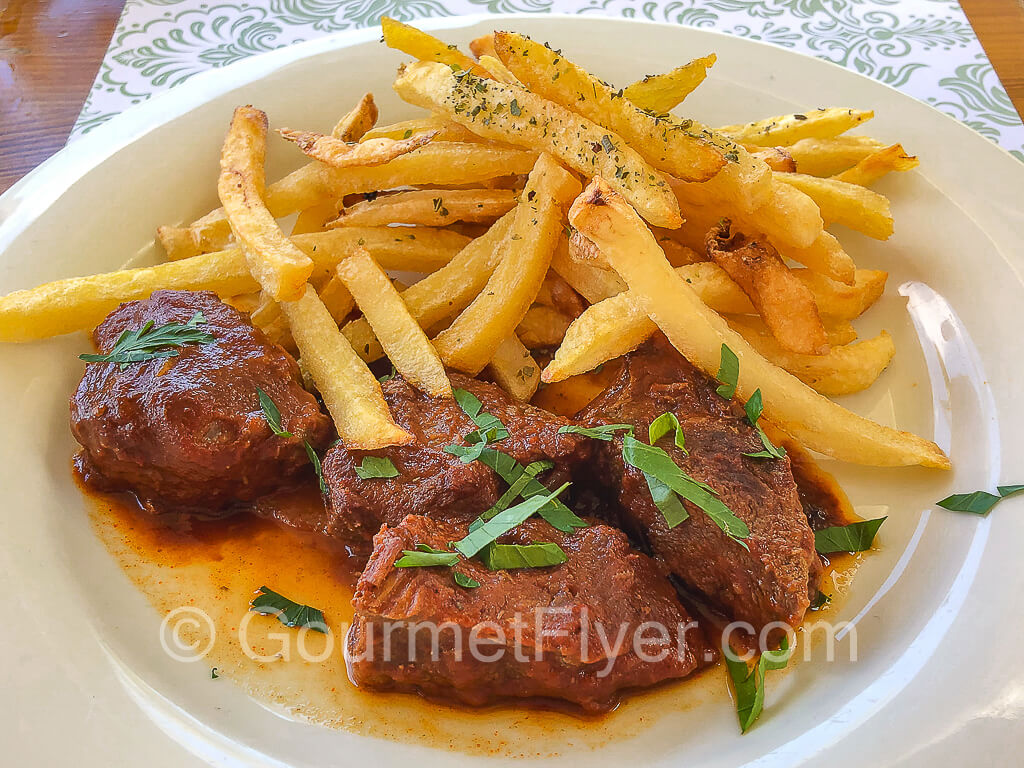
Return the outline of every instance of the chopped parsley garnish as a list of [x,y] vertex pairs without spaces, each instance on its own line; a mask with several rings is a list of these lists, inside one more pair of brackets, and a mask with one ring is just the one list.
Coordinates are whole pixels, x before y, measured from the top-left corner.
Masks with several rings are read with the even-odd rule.
[[752,458],[765,458],[780,459],[785,458],[786,452],[784,448],[775,446],[758,424],[759,419],[763,410],[762,397],[760,389],[756,389],[745,405],[745,409],[748,420],[757,432],[763,446],[763,450],[752,453],[744,453],[743,455]]
[[567,562],[567,555],[557,543],[534,543],[526,545],[506,544],[493,544],[481,551],[481,559],[489,570],[500,570],[547,567]]
[[260,405],[265,419],[274,434],[279,437],[290,438],[294,436],[291,432],[284,430],[281,423],[281,415],[279,410],[270,396],[262,389],[262,388],[258,387],[256,389]]
[[881,525],[887,518],[882,517],[876,519],[861,521],[844,526],[835,526],[815,531],[815,548],[819,553],[824,554],[843,552],[856,552],[868,550],[872,545],[875,536]]
[[628,424],[610,424],[593,427],[585,427],[574,425],[569,425],[559,428],[558,432],[562,434],[579,434],[591,438],[607,442],[611,442],[614,437],[614,433],[618,431],[632,431],[633,427]]
[[323,474],[321,461],[314,448],[307,440],[303,442],[305,451],[317,477],[319,486],[321,493],[325,496],[329,495],[329,490]]
[[611,154],[617,149],[612,141],[611,136],[607,135],[603,135],[601,139],[601,144],[604,149],[606,153]]
[[557,490],[532,496],[519,503],[500,512],[471,531],[462,539],[454,545],[455,549],[467,558],[472,557],[491,544],[498,538],[522,523],[538,511],[543,506],[560,495],[569,484],[565,483]]
[[733,684],[736,696],[737,713],[742,733],[746,733],[763,711],[765,695],[764,687],[766,672],[786,668],[792,653],[789,647],[788,635],[781,640],[779,650],[763,652],[752,669],[746,662],[732,656],[728,650],[723,653]]
[[480,582],[458,571],[453,571],[453,577],[456,584],[461,587],[471,589],[481,587]]
[[519,116],[522,114],[521,109],[516,99],[514,97],[510,104],[509,110],[511,115],[515,116]]
[[450,567],[457,565],[459,561],[458,553],[435,549],[425,544],[417,544],[415,550],[403,550],[403,555],[394,565],[398,568],[421,567],[433,567],[437,566]]
[[290,627],[306,627],[322,633],[327,633],[328,629],[321,610],[297,603],[262,585],[250,604],[250,610],[265,615],[273,615],[284,625]]
[[[514,502],[516,498],[522,495],[531,481],[535,481],[536,476],[541,473],[550,470],[554,465],[552,461],[535,461],[526,466],[516,479],[511,482],[505,492],[490,509],[480,515],[481,520],[486,520],[506,509]],[[533,494],[527,493],[526,498]]]
[[396,377],[397,371],[396,367],[392,363],[390,373],[385,374],[378,378],[378,382],[382,384]]
[[368,456],[364,456],[360,465],[355,467],[355,472],[360,479],[392,478],[398,476],[399,472],[391,460],[385,457]]
[[746,549],[747,545],[743,540],[750,536],[750,532],[746,523],[735,515],[711,487],[687,475],[663,449],[647,444],[628,434],[623,437],[623,460],[645,474],[654,501],[665,518],[668,525],[673,528],[687,518],[680,518],[681,503],[671,496],[679,496],[703,510],[722,531]]
[[685,438],[679,421],[675,414],[671,412],[664,412],[653,421],[649,427],[648,433],[649,437],[648,440],[651,445],[655,444],[663,437],[670,432],[674,431],[674,444],[684,455],[688,454],[685,448]]
[[739,370],[739,362],[737,356],[724,342],[721,347],[720,367],[716,378],[721,384],[717,389],[717,394],[726,399],[730,399],[734,396],[738,382]]
[[951,495],[936,503],[937,505],[948,510],[966,512],[985,516],[1000,500],[1024,490],[1024,485],[997,486],[997,494],[981,491],[977,491],[970,493]]
[[125,330],[120,335],[111,351],[105,354],[81,354],[78,359],[93,363],[118,363],[121,370],[127,369],[131,364],[150,360],[175,357],[179,356],[179,347],[188,344],[207,344],[215,341],[215,336],[198,328],[207,322],[202,312],[198,312],[186,323],[172,322],[156,327],[153,321],[147,321],[139,330]]
[[456,389],[453,393],[454,398],[459,406],[479,428],[465,436],[465,442],[473,444],[487,444],[496,442],[507,438],[509,434],[503,423],[491,413],[484,411],[481,401],[469,391],[462,389]]

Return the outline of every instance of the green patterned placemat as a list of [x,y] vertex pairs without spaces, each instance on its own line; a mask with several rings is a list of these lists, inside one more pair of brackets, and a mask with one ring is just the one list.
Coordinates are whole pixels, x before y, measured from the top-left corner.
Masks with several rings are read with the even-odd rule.
[[893,86],[952,115],[1024,160],[1024,127],[958,3],[952,0],[557,0],[264,0],[255,3],[190,0],[128,0],[96,80],[71,137],[82,135],[132,105],[208,69],[224,66],[246,57],[341,30],[377,25],[383,14],[403,20],[484,13],[573,13],[639,18],[709,28],[778,45],[827,59]]

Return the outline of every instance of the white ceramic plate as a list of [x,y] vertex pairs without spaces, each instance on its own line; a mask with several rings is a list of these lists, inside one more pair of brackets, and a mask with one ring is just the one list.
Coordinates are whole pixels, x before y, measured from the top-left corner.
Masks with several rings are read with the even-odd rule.
[[[889,514],[878,553],[868,558],[839,614],[857,622],[858,660],[804,662],[772,682],[766,713],[751,734],[740,737],[723,679],[699,705],[654,719],[640,732],[624,731],[592,754],[565,743],[563,757],[595,764],[794,765],[823,758],[829,766],[1018,764],[1024,706],[1024,662],[1018,648],[1024,625],[1018,606],[1024,583],[1018,555],[1024,535],[1024,500],[1007,501],[988,519],[933,508],[946,493],[1022,481],[1020,324],[1024,166],[974,132],[915,100],[836,66],[766,45],[700,30],[596,18],[527,16],[501,20],[492,16],[430,24],[459,44],[499,25],[551,41],[602,77],[622,84],[714,49],[720,58],[709,79],[686,103],[686,111],[713,125],[831,104],[874,108],[871,135],[903,143],[923,160],[920,171],[884,180],[881,189],[893,198],[898,234],[883,245],[846,231],[840,235],[861,266],[890,270],[890,295],[859,324],[862,336],[886,326],[898,341],[898,360],[871,391],[848,401],[852,408],[932,435],[952,456],[956,469],[948,474],[913,469],[875,470],[832,465],[856,504],[869,515]],[[169,660],[157,641],[160,618],[96,539],[69,470],[68,398],[81,371],[82,335],[37,344],[0,347],[0,499],[3,503],[0,575],[4,599],[0,732],[5,764],[106,766],[261,765],[470,765],[480,758],[313,726],[260,705],[229,683],[211,684],[208,666]],[[49,160],[0,198],[0,292],[121,266],[151,242],[155,225],[192,218],[214,206],[218,149],[233,106],[252,102],[268,112],[274,125],[325,128],[364,89],[377,94],[385,121],[409,116],[388,85],[401,56],[377,43],[379,31],[362,29],[285,49],[198,78],[115,119]],[[298,163],[297,154],[275,142],[270,162],[271,177]]]

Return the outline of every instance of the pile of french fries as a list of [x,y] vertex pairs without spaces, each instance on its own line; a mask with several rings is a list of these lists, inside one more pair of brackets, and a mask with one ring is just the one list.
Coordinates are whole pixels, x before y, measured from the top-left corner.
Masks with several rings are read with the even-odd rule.
[[[243,311],[272,338],[295,351],[350,448],[373,449],[413,439],[393,419],[369,364],[386,356],[399,374],[430,397],[451,397],[447,370],[486,375],[524,402],[542,386],[566,387],[640,344],[659,328],[688,360],[714,377],[724,343],[740,358],[739,398],[762,390],[765,418],[809,448],[840,459],[870,465],[950,466],[944,453],[928,440],[867,421],[825,397],[862,391],[877,379],[896,352],[887,332],[860,342],[852,323],[883,294],[887,273],[858,268],[829,228],[833,223],[884,241],[894,230],[888,199],[867,187],[887,173],[910,170],[918,164],[901,146],[846,133],[872,117],[869,111],[833,107],[713,129],[680,114],[680,106],[716,62],[713,54],[621,88],[607,84],[551,48],[514,33],[496,32],[471,42],[472,57],[413,27],[384,18],[384,43],[416,60],[401,66],[393,87],[403,100],[424,110],[422,117],[382,126],[369,93],[326,134],[281,127],[278,133],[308,158],[297,170],[267,185],[264,175],[268,117],[253,106],[237,108],[223,146],[218,191],[222,207],[186,225],[159,227],[166,264],[62,281],[0,298],[0,341],[26,341],[93,327],[118,305],[164,288],[212,290]],[[406,286],[388,275],[395,271],[423,276]],[[287,234],[281,221],[295,216]]]

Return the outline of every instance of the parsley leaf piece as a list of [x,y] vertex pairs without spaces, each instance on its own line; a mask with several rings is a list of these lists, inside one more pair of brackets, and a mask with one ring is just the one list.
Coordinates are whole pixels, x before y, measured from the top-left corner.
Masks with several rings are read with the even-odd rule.
[[456,584],[461,587],[469,589],[481,587],[480,582],[458,571],[453,571],[453,577]]
[[520,116],[522,112],[521,113],[521,108],[515,98],[511,102],[509,107],[511,115],[516,116]]
[[454,545],[456,550],[466,557],[472,557],[491,544],[499,537],[519,525],[533,515],[544,505],[562,493],[569,484],[565,483],[557,490],[533,496],[512,507],[507,508],[482,524]]
[[557,543],[534,543],[527,545],[505,544],[493,544],[481,551],[481,558],[486,567],[490,570],[500,570],[548,567],[566,562],[568,557]]
[[632,432],[633,428],[630,424],[608,424],[595,427],[584,427],[576,425],[567,425],[559,428],[558,433],[563,434],[579,434],[589,438],[610,442],[613,440],[615,432],[620,431]]
[[[510,485],[516,482],[526,468],[510,456],[493,448],[479,445],[471,447],[452,445],[443,447],[445,452],[457,456],[466,464],[477,459],[491,468]],[[570,533],[577,529],[587,527],[587,523],[570,509],[557,499],[552,499],[539,510],[539,515],[557,530]],[[547,494],[550,490],[536,479],[530,479],[519,494],[525,499],[540,494]]]
[[403,550],[403,555],[394,565],[399,568],[416,567],[433,567],[438,566],[449,567],[457,565],[459,558],[458,553],[435,549],[425,544],[417,544],[415,550]]
[[314,448],[308,441],[304,441],[304,448],[308,458],[313,467],[318,480],[321,492],[325,497],[330,493],[324,477],[322,469],[321,461]]
[[[714,490],[684,473],[664,450],[646,444],[627,434],[623,439],[623,459],[628,464],[659,481],[673,492],[701,509],[731,538],[744,547],[749,548],[743,540],[751,533],[746,523],[735,515],[718,497]],[[673,521],[665,520],[671,526],[674,521],[677,526],[683,520],[676,517]]]
[[815,549],[822,554],[841,552],[856,552],[868,550],[871,546],[877,532],[881,525],[887,518],[883,517],[875,519],[856,522],[845,526],[835,526],[815,531]]
[[355,472],[360,479],[390,478],[399,476],[399,472],[391,460],[385,457],[368,456],[364,456],[359,466],[355,467]]
[[483,410],[482,404],[478,398],[469,391],[462,389],[456,389],[453,393],[456,402],[472,421],[477,425],[478,429],[466,435],[464,439],[468,443],[487,443],[496,442],[509,437],[509,433],[501,421],[492,414]]
[[378,382],[382,384],[396,377],[397,371],[396,367],[392,363],[390,373],[385,374],[378,378]]
[[766,672],[783,669],[787,666],[792,653],[789,647],[788,636],[784,636],[777,651],[767,651],[762,653],[755,665],[751,669],[745,661],[735,658],[727,651],[723,653],[733,684],[736,695],[737,713],[742,733],[746,733],[763,711],[765,694],[764,689]]
[[290,627],[307,627],[313,630],[326,634],[328,629],[321,610],[297,603],[272,590],[265,586],[261,586],[250,603],[250,610],[263,615],[273,615],[284,625]]
[[660,439],[670,432],[674,430],[674,444],[684,455],[688,454],[685,448],[685,438],[679,421],[676,415],[671,412],[664,412],[651,423],[648,430],[648,441],[652,446]]
[[203,312],[198,312],[186,323],[172,322],[156,327],[152,321],[147,321],[140,329],[122,331],[110,352],[103,354],[79,354],[79,359],[88,362],[103,362],[119,364],[121,370],[127,369],[131,364],[145,361],[179,356],[178,347],[188,344],[206,344],[215,341],[214,335],[197,328],[207,322]]
[[219,677],[218,673],[217,672],[218,668],[214,666],[211,670],[211,679],[218,679]]
[[492,507],[481,515],[482,520],[487,520],[507,508],[515,499],[521,495],[531,480],[535,479],[538,474],[548,471],[554,466],[554,462],[541,460],[528,464],[515,480],[510,483],[508,488],[505,492]]
[[953,494],[936,503],[941,507],[953,511],[967,512],[980,515],[985,515],[1002,499],[1014,494],[1024,491],[1024,485],[1011,485],[997,487],[998,495],[983,491],[961,494]]
[[745,409],[749,423],[755,428],[763,446],[763,450],[752,453],[741,454],[751,458],[769,458],[778,459],[785,458],[786,452],[784,448],[775,446],[758,424],[759,419],[763,411],[762,393],[758,387],[745,404]]
[[722,384],[717,389],[717,394],[726,399],[732,399],[735,394],[739,375],[739,362],[737,356],[724,342],[721,346],[720,367],[716,378]]
[[670,528],[674,528],[689,518],[689,514],[677,494],[663,482],[652,475],[643,473],[653,500]]
[[256,388],[262,412],[267,423],[276,436],[286,438],[290,438],[294,436],[291,432],[284,430],[281,423],[281,415],[279,410],[274,402],[262,388],[258,387]]

